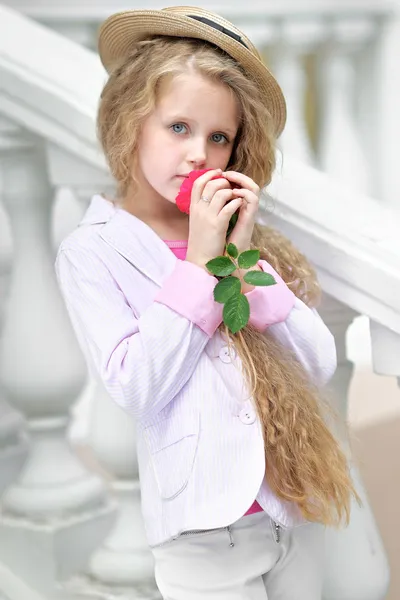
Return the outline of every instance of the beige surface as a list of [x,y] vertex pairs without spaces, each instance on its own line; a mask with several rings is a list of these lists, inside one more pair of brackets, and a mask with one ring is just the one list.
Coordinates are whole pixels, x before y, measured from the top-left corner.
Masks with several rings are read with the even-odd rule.
[[352,382],[349,397],[349,414],[353,424],[354,441],[353,446],[370,500],[383,540],[389,559],[391,571],[391,585],[386,600],[400,600],[400,513],[399,509],[400,489],[400,391],[395,378],[384,378],[372,374],[367,370],[357,371]]
[[399,508],[400,486],[400,455],[399,451],[400,425],[400,419],[366,428],[357,432],[358,442],[355,449],[360,459],[360,469],[362,473],[369,497],[388,556],[391,570],[391,585],[386,600],[400,600],[400,517]]

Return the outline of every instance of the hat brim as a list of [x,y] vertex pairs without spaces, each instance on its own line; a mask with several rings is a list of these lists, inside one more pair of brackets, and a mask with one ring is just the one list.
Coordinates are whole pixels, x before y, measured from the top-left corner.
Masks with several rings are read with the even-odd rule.
[[265,97],[265,101],[274,123],[274,133],[278,138],[284,128],[286,120],[286,104],[281,88],[272,74],[263,62],[248,49],[230,36],[187,16],[156,10],[133,10],[113,14],[104,22],[99,31],[98,44],[98,50],[101,61],[107,71],[111,72],[115,65],[128,55],[133,44],[150,36],[162,35],[167,36],[197,38],[211,43],[222,49],[239,63],[250,77],[257,83]]

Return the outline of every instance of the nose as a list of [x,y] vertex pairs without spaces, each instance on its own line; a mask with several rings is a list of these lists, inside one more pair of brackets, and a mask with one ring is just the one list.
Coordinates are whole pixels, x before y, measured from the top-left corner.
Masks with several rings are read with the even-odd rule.
[[206,140],[199,136],[195,136],[191,140],[187,158],[188,162],[195,168],[201,168],[205,166],[207,157],[207,140]]

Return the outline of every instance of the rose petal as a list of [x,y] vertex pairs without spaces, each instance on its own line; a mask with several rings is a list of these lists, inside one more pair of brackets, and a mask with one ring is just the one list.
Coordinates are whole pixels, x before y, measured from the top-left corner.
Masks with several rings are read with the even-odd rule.
[[[176,204],[179,210],[187,214],[190,212],[191,196],[193,185],[196,179],[211,169],[206,169],[202,170],[194,170],[189,173],[188,177],[185,178],[181,185],[180,190],[176,198]],[[222,178],[221,176],[217,176],[212,179]]]

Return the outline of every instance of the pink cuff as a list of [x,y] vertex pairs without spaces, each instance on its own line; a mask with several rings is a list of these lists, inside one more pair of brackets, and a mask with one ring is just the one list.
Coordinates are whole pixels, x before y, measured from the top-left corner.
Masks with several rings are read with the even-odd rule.
[[250,316],[249,323],[255,327],[258,331],[263,331],[270,325],[281,322],[286,320],[295,303],[295,296],[282,279],[269,263],[261,259],[258,264],[264,272],[273,275],[277,283],[271,286],[257,286],[251,291],[245,294],[250,304]]
[[211,338],[222,321],[223,305],[214,301],[213,290],[218,280],[203,269],[188,261],[183,261],[178,259],[175,267],[171,274],[164,282],[163,286],[156,296],[155,301],[165,305],[192,322],[202,329]]

